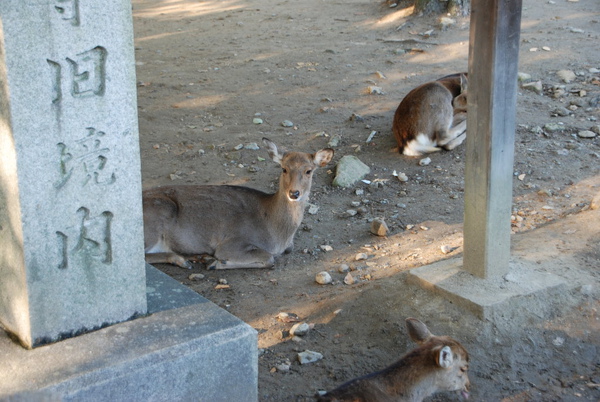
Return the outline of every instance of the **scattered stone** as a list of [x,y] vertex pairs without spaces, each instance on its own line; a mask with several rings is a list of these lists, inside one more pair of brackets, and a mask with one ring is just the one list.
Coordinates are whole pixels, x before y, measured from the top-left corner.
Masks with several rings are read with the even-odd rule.
[[230,285],[224,284],[220,284],[216,285],[214,289],[219,290],[226,289],[230,289]]
[[375,73],[374,73],[378,78],[383,79],[387,79],[387,78],[383,73],[379,71],[375,71]]
[[322,359],[323,355],[317,352],[306,350],[306,351],[298,353],[298,359],[301,365],[302,364],[306,364],[313,363]]
[[350,271],[350,267],[346,264],[341,264],[338,268],[338,272],[342,273],[346,273],[346,272]]
[[282,322],[288,323],[293,322],[299,322],[300,320],[299,316],[297,314],[293,313],[284,312],[280,312],[279,314],[278,312],[277,318]]
[[547,132],[552,133],[562,131],[564,130],[564,126],[556,123],[548,123],[544,125],[544,130]]
[[358,213],[358,211],[353,209],[348,209],[347,211],[346,209],[346,214],[350,217],[356,216]]
[[290,365],[288,364],[283,363],[276,366],[276,370],[280,372],[289,372],[290,370]]
[[371,223],[371,227],[370,229],[371,233],[376,235],[379,236],[386,236],[389,229],[384,219],[382,218],[375,218]]
[[358,261],[362,260],[366,260],[368,259],[368,255],[365,253],[358,253],[357,255],[356,253],[355,260]]
[[198,273],[193,273],[188,276],[188,279],[193,281],[197,281],[201,280],[205,278],[205,275]]
[[416,226],[412,224],[407,224],[409,225],[406,225],[405,229],[408,230],[410,230],[414,228]]
[[366,141],[366,143],[370,143],[373,139],[374,137],[377,133],[377,131],[373,130],[368,137]]
[[244,145],[244,149],[251,150],[259,150],[260,148],[257,143],[253,142],[251,143],[247,143],[249,144]]
[[385,94],[382,89],[381,87],[375,86],[369,86],[367,89],[369,94],[374,95],[383,95]]
[[526,82],[530,81],[532,77],[530,74],[521,72],[518,72],[517,76],[519,82]]
[[559,70],[556,74],[562,81],[566,83],[570,83],[571,81],[575,80],[576,76],[576,75],[573,71],[569,70]]
[[305,323],[296,323],[290,330],[290,334],[293,336],[303,336],[307,334],[309,332],[310,328],[309,324]]
[[422,166],[426,166],[430,164],[431,163],[431,159],[429,157],[425,157],[427,158],[424,158],[419,161],[419,165]]
[[541,81],[537,81],[535,82],[531,82],[522,84],[522,88],[525,89],[530,90],[538,94],[538,95],[542,95],[543,93],[543,88],[542,83]]
[[347,285],[351,285],[355,283],[355,280],[351,274],[352,273],[348,273],[345,277],[344,279],[344,283]]
[[542,50],[547,51],[551,51],[551,48],[547,46],[543,46],[542,49]]
[[364,122],[364,118],[361,116],[353,112],[349,120],[352,121],[360,122]]
[[323,272],[320,272],[316,275],[315,280],[318,283],[322,285],[330,284],[332,281],[332,279],[329,273],[325,271],[321,271]]
[[294,123],[288,120],[285,120],[280,124],[284,127],[293,127],[294,125]]
[[238,151],[244,148],[244,145],[243,144],[239,144],[233,148],[234,150]]
[[590,132],[591,131],[597,134],[600,134],[600,125],[595,125],[590,128]]
[[394,170],[393,172],[393,176],[397,177],[399,181],[403,182],[407,182],[408,180],[408,178],[406,174],[402,172],[399,173]]
[[598,135],[595,132],[587,130],[582,130],[584,131],[579,131],[577,134],[579,138],[594,138]]
[[555,346],[559,347],[563,345],[565,341],[565,339],[561,337],[556,337],[552,342]]
[[255,117],[254,119],[253,117],[253,123],[258,125],[259,124],[263,124],[263,120],[260,118]]
[[366,176],[370,172],[370,168],[355,156],[351,155],[346,155],[341,158],[336,167],[336,176],[333,181],[333,186],[340,187],[349,187]]
[[518,180],[523,181],[526,176],[526,174],[522,174],[518,175]]
[[328,143],[328,146],[332,148],[334,148],[338,146],[341,140],[341,138],[339,135],[336,135],[332,136]]
[[588,69],[588,72],[592,74],[595,74],[600,73],[600,69],[596,68],[592,68]]
[[559,108],[554,109],[552,113],[552,115],[564,117],[570,115],[570,111],[566,108],[562,107],[557,107]]
[[309,204],[308,213],[312,215],[314,215],[318,213],[319,208],[318,206],[313,204]]
[[229,283],[228,282],[226,279],[222,278],[218,280],[218,283],[221,284],[225,285]]
[[333,247],[329,245],[320,245],[320,249],[325,252],[328,252],[333,251]]
[[585,31],[583,29],[571,27],[569,28],[571,33],[584,33]]
[[448,245],[442,245],[441,248],[441,252],[444,254],[448,254],[452,252],[453,250],[454,249],[450,246]]

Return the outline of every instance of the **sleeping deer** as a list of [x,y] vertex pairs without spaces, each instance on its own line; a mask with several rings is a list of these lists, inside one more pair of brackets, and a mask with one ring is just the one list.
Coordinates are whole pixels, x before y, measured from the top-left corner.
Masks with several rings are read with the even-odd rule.
[[143,191],[144,237],[147,263],[169,263],[185,268],[192,268],[188,256],[209,255],[208,269],[245,268],[269,268],[274,266],[274,257],[292,250],[294,236],[303,218],[304,210],[308,200],[314,171],[330,162],[335,152],[327,147],[313,154],[298,152],[281,152],[273,142],[265,138],[262,142],[266,145],[270,158],[282,166],[278,191],[272,194],[241,186],[219,185],[185,185],[160,187]]
[[320,402],[332,401],[345,402],[418,402],[438,391],[461,391],[464,398],[468,398],[468,391],[470,384],[467,373],[469,357],[467,351],[455,340],[446,336],[435,336],[431,334],[425,324],[415,318],[407,318],[406,323],[410,337],[420,346],[407,354],[394,364],[380,371],[350,381],[318,398]]
[[399,152],[409,156],[418,156],[426,153],[438,151],[442,149],[451,150],[462,143],[466,137],[466,100],[468,84],[467,73],[460,73],[443,77],[435,81],[426,83],[410,91],[401,102],[395,112],[392,129],[399,147]]

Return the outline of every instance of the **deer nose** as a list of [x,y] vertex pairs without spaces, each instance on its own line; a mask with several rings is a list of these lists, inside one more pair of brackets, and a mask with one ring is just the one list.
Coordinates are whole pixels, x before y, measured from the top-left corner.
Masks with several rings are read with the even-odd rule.
[[300,196],[300,191],[296,190],[290,190],[289,195],[290,199],[298,199]]

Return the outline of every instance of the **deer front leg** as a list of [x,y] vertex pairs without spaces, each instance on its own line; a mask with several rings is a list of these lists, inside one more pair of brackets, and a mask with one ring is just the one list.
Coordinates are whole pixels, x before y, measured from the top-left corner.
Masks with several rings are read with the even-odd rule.
[[146,262],[150,264],[157,263],[167,263],[175,265],[187,269],[192,269],[193,267],[190,261],[178,254],[170,252],[164,253],[146,253],[145,258]]
[[215,260],[207,265],[207,269],[211,270],[218,269],[254,268],[274,268],[275,260],[273,255],[262,249],[253,248],[240,251],[239,245],[234,251],[226,245],[225,245],[218,248],[215,252]]

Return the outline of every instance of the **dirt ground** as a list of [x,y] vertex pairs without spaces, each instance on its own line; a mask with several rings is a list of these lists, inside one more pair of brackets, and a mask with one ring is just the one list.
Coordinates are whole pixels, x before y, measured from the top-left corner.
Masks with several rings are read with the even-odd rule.
[[[443,30],[438,16],[414,16],[409,4],[401,2],[393,8],[383,1],[287,0],[133,0],[143,188],[174,183],[239,184],[274,192],[280,168],[268,158],[265,149],[236,149],[267,137],[286,149],[314,152],[336,141],[334,162],[316,172],[310,202],[318,207],[316,214],[306,214],[292,253],[279,258],[274,270],[205,271],[199,263],[192,271],[161,264],[157,267],[256,328],[259,334],[259,397],[261,401],[310,401],[318,390],[329,390],[349,379],[385,367],[413,347],[406,334],[404,319],[411,316],[424,320],[434,333],[451,335],[463,343],[471,355],[472,400],[535,401],[600,401],[600,323],[599,319],[600,211],[589,209],[594,196],[600,192],[600,136],[582,139],[576,134],[600,123],[600,5],[597,0],[524,1],[519,70],[542,82],[543,94],[527,89],[519,90],[515,152],[513,257],[533,260],[543,270],[564,277],[568,288],[540,306],[532,295],[497,322],[482,321],[455,305],[406,282],[408,269],[462,255],[465,144],[452,151],[429,155],[432,164],[420,167],[419,160],[393,153],[392,116],[400,100],[413,87],[448,74],[467,70],[469,19],[461,17]],[[336,162],[344,155],[355,155],[370,167],[369,184],[360,182],[351,188],[332,188]],[[276,319],[279,312],[292,312],[315,327],[301,339],[293,341],[288,332],[292,325]],[[383,216],[391,230],[386,238],[369,234],[370,220]],[[319,352],[325,357],[316,363],[299,365],[296,354],[304,349]],[[329,270],[335,283],[325,286],[314,283],[316,273]],[[338,268],[347,264],[356,283],[348,285]],[[571,70],[577,75],[567,84],[556,74],[560,70]],[[363,212],[350,217],[351,202],[359,202]],[[433,400],[459,400],[456,394],[438,394]],[[391,173],[404,172],[409,180],[403,184]],[[455,249],[446,255],[439,250],[443,244]],[[190,273],[202,273],[205,277],[191,281]],[[357,253],[367,253],[368,260],[355,260]],[[282,126],[287,119],[294,127]]]

